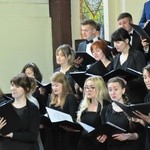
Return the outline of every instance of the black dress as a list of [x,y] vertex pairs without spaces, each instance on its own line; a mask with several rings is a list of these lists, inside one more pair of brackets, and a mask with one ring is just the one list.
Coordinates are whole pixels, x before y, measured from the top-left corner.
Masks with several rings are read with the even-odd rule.
[[[18,109],[17,109],[14,107],[16,111],[20,117],[22,121],[24,124],[24,128],[20,131],[13,132],[13,136],[12,138],[0,137],[0,150],[39,150],[39,145],[38,147],[37,139],[39,131],[39,129],[40,117],[38,108],[32,102],[28,101],[27,100],[27,104],[25,107]],[[16,124],[17,126],[17,121]]]
[[[106,149],[106,145],[105,143],[103,144],[97,141],[97,139],[90,136],[90,134],[89,134],[85,131],[83,131],[78,144],[78,150],[100,150],[100,149],[104,150]],[[82,113],[81,118],[81,122],[85,123],[95,128],[99,127],[101,124],[101,118],[100,113],[101,109],[101,105],[99,104],[97,111],[98,112],[91,112],[86,110]]]
[[[47,126],[45,126],[45,137],[44,146],[45,150],[76,150],[77,145],[79,136],[80,136],[80,133],[76,133],[67,131],[62,128],[58,126],[55,126],[55,125],[51,123]],[[77,101],[74,95],[72,94],[68,94],[68,95],[65,102],[63,109],[59,108],[61,107],[56,107],[53,105],[50,106],[50,108],[64,112],[71,115],[74,120],[76,117],[77,105]]]
[[[143,68],[146,66],[146,62],[143,53],[139,51],[133,50],[132,47],[129,50],[129,54],[127,59],[121,66],[120,61],[120,53],[116,55],[114,59],[113,60],[113,69],[115,70],[120,68],[126,71],[127,68],[130,68],[140,72],[142,72]],[[127,81],[127,86],[126,91],[127,95],[131,102],[132,103],[140,103],[144,102],[144,98],[147,93],[147,90],[142,77],[138,77],[137,79],[134,79]]]
[[[146,135],[146,141],[145,146],[145,150],[149,150],[150,148],[150,124],[148,124],[145,129]],[[150,90],[147,95],[145,97],[144,102],[146,103],[150,102]]]
[[101,114],[102,118],[102,122],[103,124],[108,121],[109,122],[111,122],[116,125],[126,130],[128,134],[129,133],[134,133],[134,132],[138,133],[139,139],[135,141],[131,140],[122,141],[114,140],[111,138],[107,141],[107,150],[138,150],[142,150],[144,146],[144,137],[145,135],[143,133],[144,129],[141,124],[135,123],[130,123],[126,115],[122,112],[116,112],[112,109],[112,105],[110,104],[106,109],[106,107],[103,109]]

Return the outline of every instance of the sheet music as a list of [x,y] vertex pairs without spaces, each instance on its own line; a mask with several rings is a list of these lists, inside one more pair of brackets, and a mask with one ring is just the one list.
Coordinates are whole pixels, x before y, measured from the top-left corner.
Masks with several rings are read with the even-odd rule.
[[95,128],[82,122],[78,122],[88,133],[94,130]]
[[70,115],[56,110],[46,107],[47,112],[49,117],[52,123],[53,122],[67,121],[73,122],[73,120],[71,116]]

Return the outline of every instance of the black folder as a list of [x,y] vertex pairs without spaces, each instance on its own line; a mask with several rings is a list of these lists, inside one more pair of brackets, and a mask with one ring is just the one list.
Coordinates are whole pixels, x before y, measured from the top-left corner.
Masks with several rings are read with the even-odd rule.
[[123,78],[127,81],[134,79],[140,76],[142,76],[142,73],[134,70],[130,68],[128,68],[125,70],[121,69],[113,70],[105,74],[103,77],[104,80],[107,81],[111,78],[114,77],[118,76]]
[[24,129],[24,125],[20,118],[14,109],[11,103],[12,103],[12,100],[7,100],[3,101],[0,105],[0,117],[4,117],[4,119],[6,119],[7,124],[1,129],[0,130],[0,134],[5,135],[11,132],[20,131],[23,127]]
[[[75,122],[70,115],[63,112],[58,111],[47,107],[46,108],[48,115],[49,118],[51,122],[54,126],[64,126],[68,128],[70,128],[76,130],[80,132],[84,129],[88,134],[94,138],[98,137],[100,135],[106,134],[107,136],[111,136],[113,134],[117,133],[121,133],[126,132],[126,130],[112,123],[108,122],[107,122],[103,125],[101,125],[97,128],[95,128],[82,122]],[[48,124],[50,124],[49,122]]]
[[48,83],[44,84],[40,82],[37,80],[36,81],[38,86],[41,87],[45,88],[47,92],[47,93],[51,93],[52,89],[51,88],[51,83]]
[[86,70],[87,71],[85,72],[90,74],[102,76],[106,74],[107,72],[108,74],[108,70],[107,69],[101,61],[98,61],[96,62],[90,66],[90,68]]
[[116,101],[113,101],[121,108],[122,108],[123,111],[130,117],[137,117],[133,112],[137,110],[138,111],[139,111],[144,114],[147,115],[148,115],[149,112],[150,114],[150,103],[144,103],[132,104],[128,105],[120,103]]
[[71,77],[72,77],[77,84],[82,88],[84,87],[84,83],[87,78],[95,75],[91,74],[89,74],[84,71],[80,71],[82,72],[70,72]]
[[110,122],[106,122],[106,123],[102,125],[97,128],[94,129],[96,130],[91,131],[89,134],[94,137],[96,138],[97,137],[100,135],[108,135],[106,136],[111,137],[113,134],[124,133],[126,132],[126,130]]
[[150,42],[150,37],[146,31],[138,25],[132,24],[131,25],[135,31],[135,33],[136,31],[138,35],[143,39],[147,39],[147,42]]
[[83,58],[83,60],[82,64],[84,65],[88,65],[94,63],[96,60],[86,52],[76,52],[76,58],[81,57],[79,58]]

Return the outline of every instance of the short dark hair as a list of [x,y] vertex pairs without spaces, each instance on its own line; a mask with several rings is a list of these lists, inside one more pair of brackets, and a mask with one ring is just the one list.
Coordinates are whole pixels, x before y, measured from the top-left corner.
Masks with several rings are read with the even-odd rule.
[[117,21],[119,21],[121,19],[128,18],[131,22],[132,20],[132,15],[130,13],[126,12],[122,13],[118,16]]
[[96,30],[99,31],[100,31],[101,27],[101,24],[99,23],[97,23],[97,27]]
[[130,41],[130,36],[128,32],[123,28],[120,28],[116,30],[111,36],[111,40],[112,42],[117,41],[125,41],[125,39],[129,39],[129,43]]
[[23,68],[21,72],[24,73],[25,73],[25,72],[27,68],[31,68],[34,73],[35,79],[39,81],[40,82],[41,82],[43,77],[41,72],[40,71],[38,67],[35,63],[29,63],[27,64],[23,67]]
[[91,26],[95,29],[97,29],[97,23],[92,19],[84,19],[83,21],[82,19],[81,25],[90,25]]
[[10,81],[11,85],[12,83],[16,85],[16,86],[20,86],[21,87],[25,90],[26,94],[29,94],[31,91],[33,87],[33,84],[36,88],[36,82],[34,78],[26,76],[24,73],[19,73],[21,74],[18,74],[11,79]]

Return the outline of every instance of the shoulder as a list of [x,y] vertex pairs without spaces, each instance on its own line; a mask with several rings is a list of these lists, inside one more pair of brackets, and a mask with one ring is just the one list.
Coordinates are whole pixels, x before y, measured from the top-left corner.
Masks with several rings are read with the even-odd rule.
[[150,92],[147,92],[149,93],[145,96],[144,101],[146,103],[150,102]]
[[142,52],[138,50],[136,50],[131,47],[129,53],[135,56],[142,56],[140,55],[144,56],[143,52]]
[[39,112],[38,107],[32,102],[28,100],[27,102],[27,106],[31,111],[35,111]]
[[149,6],[150,8],[150,1],[148,1],[144,3],[144,6]]
[[75,95],[71,93],[67,94],[67,95],[66,99],[70,101],[72,101],[76,99]]
[[53,71],[56,72],[60,71],[60,67],[58,68],[57,68]]
[[71,66],[67,72],[65,73],[68,74],[71,72],[78,71],[78,68],[74,66]]

